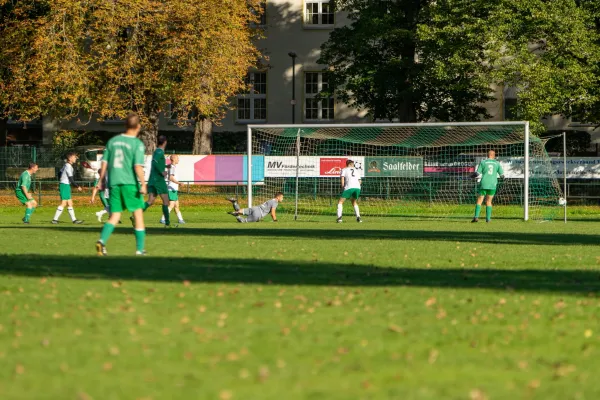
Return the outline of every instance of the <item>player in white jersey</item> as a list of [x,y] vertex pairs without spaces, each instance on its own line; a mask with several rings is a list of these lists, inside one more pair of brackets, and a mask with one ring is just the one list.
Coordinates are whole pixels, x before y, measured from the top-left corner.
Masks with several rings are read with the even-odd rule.
[[[168,168],[168,173],[165,178],[167,185],[168,189],[169,205],[169,213],[174,209],[177,215],[179,224],[186,224],[182,216],[179,206],[178,190],[180,182],[177,179],[177,166],[179,162],[179,158],[178,155],[170,155],[171,164]],[[159,223],[165,224],[164,214]]]
[[346,160],[346,168],[342,169],[341,174],[341,185],[343,191],[339,199],[337,209],[337,222],[342,223],[343,205],[346,199],[351,199],[352,204],[355,212],[357,222],[362,222],[360,215],[359,207],[357,202],[361,191],[361,180],[359,175],[359,171],[355,167],[353,160]]
[[66,162],[60,171],[59,184],[59,191],[61,200],[61,204],[58,206],[53,219],[51,222],[54,224],[58,224],[58,220],[66,205],[69,214],[74,224],[80,224],[84,222],[76,218],[73,206],[73,201],[71,195],[71,186],[75,187],[80,193],[83,189],[74,180],[74,172],[73,165],[78,158],[76,153],[71,152],[66,155]]

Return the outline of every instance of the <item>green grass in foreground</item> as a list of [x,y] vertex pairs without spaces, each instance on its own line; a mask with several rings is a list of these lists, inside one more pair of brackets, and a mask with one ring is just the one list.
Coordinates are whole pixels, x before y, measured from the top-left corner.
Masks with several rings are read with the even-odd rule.
[[345,224],[333,224],[331,218],[317,222],[238,224],[223,213],[186,211],[187,226],[167,232],[158,225],[158,208],[148,211],[148,258],[132,257],[134,245],[130,227],[126,222],[109,241],[110,258],[97,258],[92,251],[101,226],[92,220],[94,209],[79,209],[78,216],[89,221],[85,226],[50,225],[52,206],[37,210],[31,226],[21,225],[22,208],[0,208],[0,393],[2,399],[449,399],[600,399],[600,383],[595,376],[600,367],[600,245],[598,221],[527,223],[515,220],[496,220],[491,224],[471,224],[466,221],[409,221],[398,219],[368,219],[359,226],[350,217]]

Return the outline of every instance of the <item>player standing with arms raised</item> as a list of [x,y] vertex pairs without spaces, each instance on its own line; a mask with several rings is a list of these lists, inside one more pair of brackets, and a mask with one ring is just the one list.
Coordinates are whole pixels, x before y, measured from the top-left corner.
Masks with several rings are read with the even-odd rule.
[[33,197],[30,191],[31,183],[31,179],[32,175],[36,173],[38,169],[38,165],[32,161],[26,170],[20,175],[17,186],[15,190],[15,194],[17,198],[22,204],[26,206],[25,216],[22,220],[24,224],[29,224],[31,215],[35,210],[37,203]]
[[343,205],[346,199],[351,199],[352,204],[355,212],[357,222],[362,222],[360,215],[359,207],[357,201],[360,195],[361,189],[361,181],[359,176],[359,172],[355,168],[354,162],[351,160],[346,160],[346,168],[342,169],[341,174],[341,184],[343,191],[339,199],[337,209],[337,223],[342,223]]
[[476,172],[472,175],[474,178],[481,179],[479,187],[479,194],[476,205],[474,217],[471,222],[475,223],[479,221],[479,216],[484,198],[486,198],[486,222],[490,223],[492,214],[492,201],[496,193],[498,182],[498,177],[503,178],[504,172],[500,163],[495,158],[495,151],[491,149],[488,153],[488,158],[481,161]]
[[103,158],[100,173],[98,189],[103,181],[107,172],[109,177],[109,205],[111,213],[108,221],[103,227],[100,238],[96,244],[97,255],[107,255],[106,244],[121,216],[122,212],[126,209],[133,213],[134,219],[134,230],[136,241],[136,255],[145,255],[145,239],[146,235],[143,216],[143,195],[147,192],[147,188],[144,177],[144,145],[137,137],[141,128],[139,117],[135,114],[130,114],[126,119],[126,133],[116,136],[109,140]]
[[165,170],[166,168],[166,160],[164,152],[167,144],[167,138],[162,135],[158,137],[158,145],[152,157],[151,170],[148,182],[148,201],[144,203],[143,209],[144,213],[154,202],[159,195],[162,200],[162,209],[165,226],[170,227],[169,206],[169,201],[168,190],[165,178],[167,174]]
[[[169,169],[168,175],[166,176],[166,180],[168,189],[169,207],[169,213],[174,209],[178,218],[178,224],[186,224],[183,218],[179,207],[178,190],[180,182],[177,179],[177,166],[179,162],[179,155],[171,155],[170,157],[171,163],[168,169]],[[164,224],[165,220],[164,216],[160,219],[160,223]]]
[[57,208],[56,212],[52,221],[52,224],[59,224],[58,220],[63,212],[65,205],[72,220],[73,224],[81,224],[84,222],[77,219],[75,215],[71,193],[71,186],[75,187],[80,193],[83,189],[74,180],[74,172],[73,165],[78,158],[76,153],[71,152],[67,154],[67,161],[60,171],[59,188],[61,203]]

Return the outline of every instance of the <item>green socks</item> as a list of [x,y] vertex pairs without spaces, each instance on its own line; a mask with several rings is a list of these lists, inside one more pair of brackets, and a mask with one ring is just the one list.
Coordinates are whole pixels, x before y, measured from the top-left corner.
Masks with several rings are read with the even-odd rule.
[[162,208],[162,210],[166,225],[170,225],[170,216],[169,209],[168,205],[163,205]]
[[475,208],[475,213],[474,218],[479,218],[480,213],[481,209],[481,205],[477,204]]
[[145,229],[139,230],[135,229],[134,231],[136,240],[136,250],[140,252],[143,252],[145,247],[145,240],[146,234]]
[[101,233],[100,240],[102,243],[106,244],[109,238],[113,232],[115,228],[115,225],[109,223],[105,223]]
[[31,216],[35,209],[36,208],[26,208],[24,220],[25,222],[29,222]]
[[492,206],[486,206],[486,221],[490,221],[491,220],[492,210]]
[[143,206],[143,211],[145,212],[150,206],[151,205],[147,202],[145,202]]

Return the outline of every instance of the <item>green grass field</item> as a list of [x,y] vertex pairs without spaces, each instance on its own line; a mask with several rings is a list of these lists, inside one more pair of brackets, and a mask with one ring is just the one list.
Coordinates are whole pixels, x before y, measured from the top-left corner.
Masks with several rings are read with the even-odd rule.
[[97,258],[93,248],[101,227],[90,208],[78,208],[78,217],[87,221],[83,226],[49,224],[54,208],[47,205],[33,214],[31,227],[20,224],[23,208],[5,207],[0,210],[0,399],[11,399],[347,399],[600,399],[600,382],[595,375],[600,368],[600,225],[594,209],[574,211],[579,221],[537,223],[498,219],[489,224],[450,220],[412,221],[390,218],[367,219],[360,225],[347,218],[344,224],[333,224],[334,217],[313,222],[238,224],[223,212],[184,209],[187,226],[167,231],[158,224],[158,206],[147,213],[149,257],[132,257],[135,249],[130,224],[124,223],[108,243],[109,257]]

